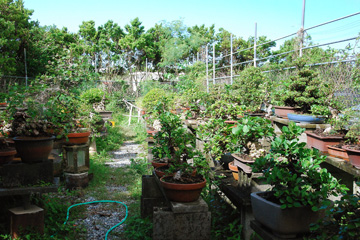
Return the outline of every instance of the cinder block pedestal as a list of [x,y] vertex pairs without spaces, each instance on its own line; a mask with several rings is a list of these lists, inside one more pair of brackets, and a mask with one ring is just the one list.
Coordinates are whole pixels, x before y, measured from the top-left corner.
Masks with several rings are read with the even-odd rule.
[[21,236],[21,233],[24,233],[30,229],[39,233],[42,234],[44,233],[44,210],[41,208],[34,205],[30,205],[28,209],[24,209],[24,207],[18,207],[10,209],[9,208],[10,214],[10,229],[12,238],[17,238]]
[[142,178],[142,186],[141,207],[141,217],[152,217],[153,215],[154,207],[163,207],[167,206],[166,200],[164,197],[155,180],[155,176],[151,175],[143,175]]
[[201,197],[199,200],[194,202],[188,203],[182,203],[170,202],[172,207],[168,208],[163,208],[155,209],[153,216],[153,240],[181,240],[185,239],[190,240],[206,240],[210,239],[211,229],[211,214],[208,210],[208,207],[205,201]]

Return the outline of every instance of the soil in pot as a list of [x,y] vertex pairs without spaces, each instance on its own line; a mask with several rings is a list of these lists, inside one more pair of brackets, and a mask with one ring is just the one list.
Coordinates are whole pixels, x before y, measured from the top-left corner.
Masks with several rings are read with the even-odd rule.
[[167,165],[163,166],[154,168],[156,169],[154,170],[156,175],[160,178],[166,175],[166,172],[169,168],[169,166]]
[[206,185],[206,180],[201,176],[198,175],[194,177],[192,176],[183,176],[180,181],[174,180],[173,176],[165,176],[160,179],[161,184],[164,189],[165,193],[167,197],[170,201],[181,202],[192,202],[197,200],[200,196],[202,190]]

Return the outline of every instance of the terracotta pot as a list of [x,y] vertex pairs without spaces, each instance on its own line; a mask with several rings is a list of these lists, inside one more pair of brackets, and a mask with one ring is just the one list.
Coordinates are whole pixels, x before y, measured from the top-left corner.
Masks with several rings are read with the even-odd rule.
[[329,136],[323,137],[311,132],[307,131],[305,131],[305,132],[307,136],[307,146],[310,148],[315,148],[324,153],[327,153],[328,151],[327,145],[337,145],[345,138],[342,136]]
[[275,115],[276,115],[282,118],[288,118],[288,113],[297,113],[295,112],[299,109],[297,107],[275,106],[274,105],[275,111]]
[[154,168],[165,166],[169,165],[167,164],[169,163],[158,162],[152,161],[151,163]]
[[55,138],[54,136],[52,137],[17,137],[13,138],[13,139],[15,143],[15,147],[17,152],[20,156],[21,160],[25,163],[29,163],[42,162],[48,160],[49,155],[51,151],[53,148],[53,143]]
[[353,149],[351,145],[345,145],[344,144],[343,149],[345,149],[348,155],[350,163],[355,167],[355,168],[360,169],[360,150]]
[[0,165],[2,165],[12,161],[13,160],[16,153],[17,153],[15,149],[3,149],[5,150],[0,150]]
[[89,131],[90,132],[74,133],[69,133],[67,136],[68,140],[64,142],[65,144],[69,145],[82,144],[86,144],[88,142],[89,138],[91,132]]
[[183,184],[171,183],[164,181],[168,178],[172,178],[172,176],[165,176],[160,179],[161,184],[164,189],[165,193],[167,197],[170,201],[181,202],[192,202],[197,200],[200,196],[202,189],[206,186],[206,182],[205,178],[202,182],[198,183],[188,184]]
[[349,161],[349,158],[346,150],[341,148],[336,147],[327,145],[328,149],[328,154],[333,157],[344,159],[344,160]]
[[238,169],[238,167],[234,165],[234,162],[230,162],[228,165],[229,168],[232,172],[233,178],[237,181],[239,180]]
[[251,203],[253,214],[255,219],[266,227],[273,231],[274,235],[280,236],[285,239],[295,238],[297,234],[306,233],[310,231],[310,224],[314,223],[318,220],[324,216],[324,211],[313,212],[309,206],[303,207],[297,207],[291,208],[281,209],[280,205],[272,202],[263,197],[268,193],[264,192],[256,192],[251,194]]

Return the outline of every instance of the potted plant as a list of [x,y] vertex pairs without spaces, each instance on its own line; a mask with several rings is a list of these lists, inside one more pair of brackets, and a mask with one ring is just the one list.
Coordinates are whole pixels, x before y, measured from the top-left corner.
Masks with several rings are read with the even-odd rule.
[[197,132],[199,133],[199,137],[204,141],[204,151],[209,154],[215,163],[218,163],[220,160],[220,163],[224,169],[228,170],[228,165],[233,159],[230,152],[228,148],[231,140],[230,138],[231,130],[233,126],[229,125],[225,120],[211,118],[203,124],[198,126]]
[[260,68],[252,67],[248,67],[241,71],[239,77],[235,79],[233,85],[231,85],[231,94],[238,97],[236,101],[241,105],[251,110],[246,114],[253,116],[264,116],[265,114],[260,107],[269,100],[269,92],[270,86],[267,75],[262,72]]
[[[285,86],[283,90],[275,94],[277,101],[288,107],[296,108],[296,111],[304,114],[308,114],[312,113],[314,115],[312,117],[304,116],[303,115],[297,116],[297,114],[286,112],[288,116],[284,116],[285,113],[280,115],[283,117],[288,117],[291,116],[291,119],[295,121],[302,121],[313,120],[317,123],[321,122],[324,118],[319,118],[319,113],[321,116],[330,114],[328,109],[329,101],[327,92],[329,87],[324,85],[322,81],[318,77],[316,73],[312,70],[305,67],[306,63],[304,59],[300,58],[294,62],[297,70],[296,75],[292,76],[285,82]],[[275,114],[280,114],[276,111],[275,107]]]
[[93,110],[100,115],[103,119],[105,121],[111,118],[112,116],[112,111],[107,111],[106,109],[106,105],[107,105],[109,101],[107,96],[105,92],[102,90],[98,88],[91,88],[86,91],[80,95],[80,100],[84,103],[88,105],[92,106]]
[[349,160],[349,161],[355,168],[360,169],[360,140],[359,142],[360,134],[360,123],[358,122],[357,122],[350,126],[350,127],[345,137],[347,138],[349,144],[342,147],[347,153]]
[[[359,192],[354,194],[347,194],[342,196],[340,200],[336,200],[331,208],[327,210],[324,218],[319,221],[315,224],[311,226],[311,232],[310,239],[329,239],[333,240],[342,239],[355,240],[360,239],[360,233],[359,229],[360,223],[360,208],[359,204],[360,194]],[[359,186],[359,182],[356,184]]]
[[[160,181],[169,200],[181,202],[189,202],[197,200],[199,197],[202,189],[206,183],[204,176],[200,174],[203,173],[202,168],[207,164],[204,164],[205,160],[195,149],[195,137],[185,129],[178,115],[169,112],[164,112],[159,115],[159,119],[161,126],[161,130],[155,135],[156,144],[161,145],[166,145],[166,153],[169,158],[169,168],[167,176],[163,176]],[[193,164],[187,162],[192,159]],[[193,171],[195,167],[197,170]]]
[[50,110],[45,107],[45,103],[49,100],[49,92],[47,86],[33,82],[31,88],[26,88],[15,85],[9,88],[9,103],[4,116],[11,125],[9,132],[10,137],[12,137],[15,143],[15,147],[23,162],[31,163],[34,162],[39,162],[47,160],[53,146],[54,136],[48,130],[49,121],[48,121],[47,117]]
[[275,135],[273,127],[270,120],[260,117],[256,117],[246,116],[241,118],[236,125],[232,130],[232,134],[230,135],[231,141],[229,148],[232,149],[233,155],[235,158],[233,165],[242,168],[245,172],[250,173],[252,172],[250,163],[251,165],[255,160],[255,158],[259,157],[265,154],[266,152],[264,148],[258,140],[268,141],[272,139]]
[[251,199],[253,212],[255,219],[270,229],[275,233],[284,237],[293,237],[300,233],[309,232],[309,226],[323,216],[323,211],[318,211],[329,205],[332,202],[327,197],[334,195],[344,194],[347,189],[344,185],[342,185],[325,169],[320,168],[320,164],[325,161],[326,156],[320,155],[318,150],[305,148],[305,143],[298,141],[298,135],[304,130],[290,122],[289,126],[282,129],[283,134],[276,138],[272,141],[270,151],[266,156],[256,159],[253,167],[264,174],[264,180],[272,186],[269,192],[259,192],[251,194]]

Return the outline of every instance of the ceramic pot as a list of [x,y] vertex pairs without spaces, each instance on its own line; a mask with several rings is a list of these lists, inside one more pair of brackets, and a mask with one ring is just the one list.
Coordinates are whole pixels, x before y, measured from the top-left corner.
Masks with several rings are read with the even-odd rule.
[[16,153],[17,153],[15,149],[3,149],[5,150],[0,150],[0,165],[2,165],[12,161],[13,160]]
[[165,176],[161,178],[160,177],[160,182],[164,190],[167,197],[170,201],[179,202],[192,202],[197,200],[200,196],[202,190],[206,185],[206,180],[204,179],[201,183],[183,184],[165,182],[167,178],[172,178],[172,176]]
[[273,231],[274,234],[283,238],[289,239],[290,238],[295,238],[297,234],[306,233],[310,231],[310,224],[314,223],[318,220],[324,216],[324,211],[313,212],[309,206],[304,207],[297,207],[291,208],[281,209],[280,205],[272,202],[264,198],[270,192],[256,192],[251,194],[251,202],[253,213],[255,219],[266,227]]
[[287,114],[290,113],[297,113],[295,112],[299,109],[295,107],[278,106],[274,106],[275,110],[275,115],[277,115],[279,117],[284,118],[288,118]]
[[53,144],[55,137],[53,136],[51,137],[14,137],[13,139],[15,143],[15,147],[17,152],[20,156],[22,162],[27,163],[31,163],[42,162],[48,160],[49,155],[51,151],[53,148]]
[[333,157],[344,159],[344,160],[349,161],[349,157],[346,150],[342,148],[340,148],[333,146],[327,145],[328,149],[328,154]]
[[326,118],[321,116],[318,117],[310,115],[296,114],[292,113],[288,113],[287,116],[290,121],[298,122],[302,123],[315,124],[322,124],[325,120]]
[[320,136],[314,133],[307,131],[305,131],[305,132],[307,136],[307,146],[310,148],[315,148],[324,153],[327,153],[328,151],[327,145],[338,145],[342,140],[343,142],[344,137],[339,135],[335,136]]
[[165,166],[169,165],[168,164],[167,162],[158,162],[152,161],[151,163],[154,168]]
[[238,169],[238,167],[234,165],[234,162],[230,162],[228,165],[229,168],[232,172],[233,178],[237,181],[239,180]]
[[91,132],[89,130],[88,132],[74,133],[69,133],[67,136],[68,140],[64,142],[66,145],[70,145],[85,144],[88,142],[89,138]]
[[345,145],[344,144],[343,149],[345,149],[348,155],[350,163],[355,167],[355,168],[360,169],[360,150],[354,149],[352,145]]

